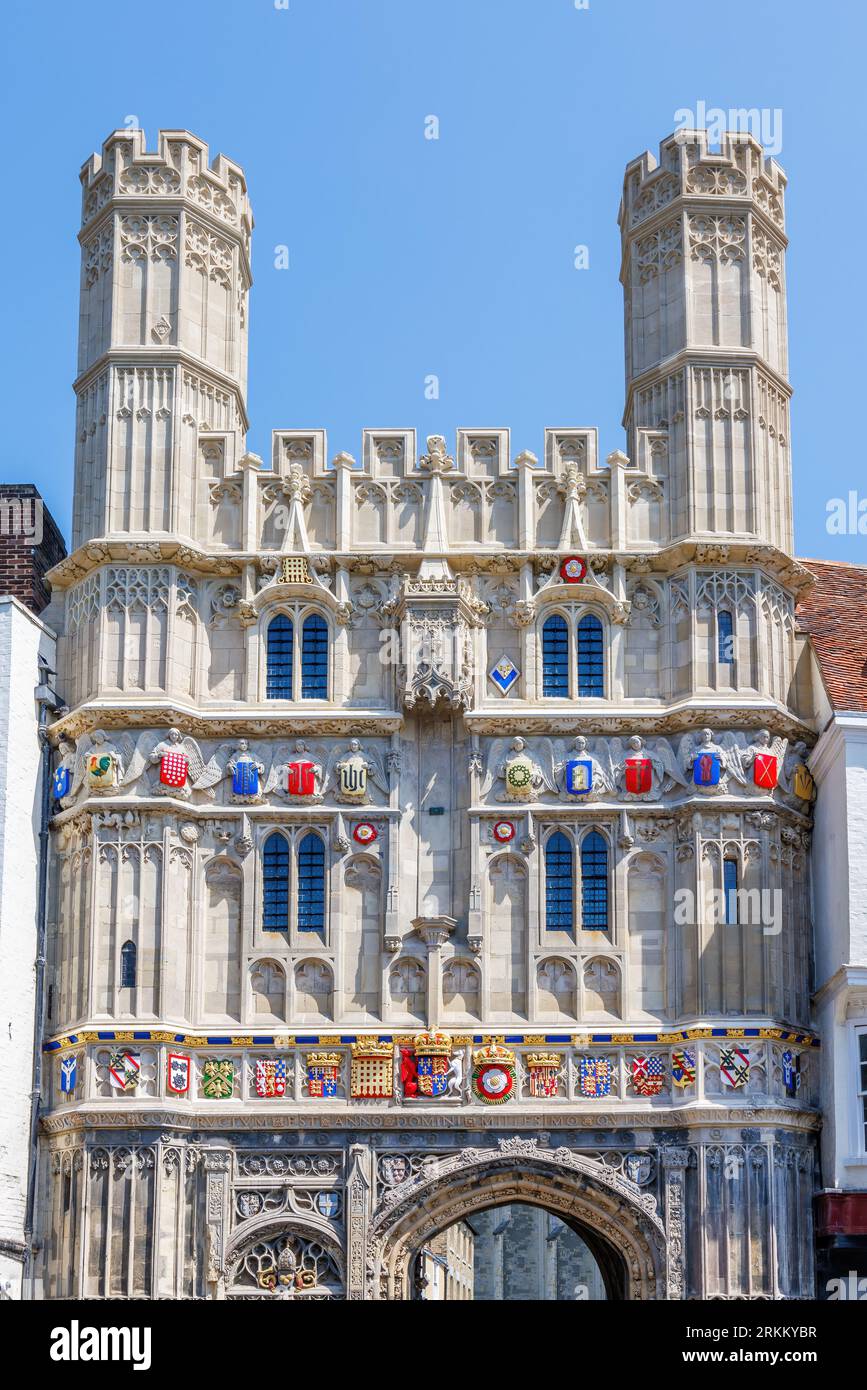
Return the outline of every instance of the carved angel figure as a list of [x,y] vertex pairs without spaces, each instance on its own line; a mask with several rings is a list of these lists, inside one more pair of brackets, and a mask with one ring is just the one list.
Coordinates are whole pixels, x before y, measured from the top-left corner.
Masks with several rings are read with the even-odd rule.
[[784,762],[787,740],[779,736],[772,740],[768,730],[763,729],[758,731],[754,739],[741,753],[741,764],[745,772],[752,769],[754,786],[763,791],[773,790],[777,785]]
[[806,743],[799,741],[792,746],[786,755],[779,777],[780,785],[789,796],[801,802],[811,802],[816,796],[815,783],[807,766],[808,750]]
[[676,783],[686,787],[687,781],[667,740],[661,738],[647,743],[639,735],[629,737],[625,749],[620,739],[612,739],[608,747],[611,764],[611,776],[614,787],[620,792],[630,796],[640,796],[645,799],[654,800]]
[[204,761],[197,742],[190,737],[183,736],[178,728],[171,728],[166,738],[156,743],[147,757],[148,764],[159,766],[159,776],[152,789],[159,794],[188,797],[204,771]]
[[245,738],[236,743],[224,743],[217,748],[194,785],[194,790],[203,790],[213,795],[213,789],[228,776],[232,778],[232,800],[247,803],[261,799],[262,780],[265,770],[264,764],[250,752],[249,743]]
[[322,800],[325,782],[323,770],[326,754],[318,747],[311,749],[305,741],[298,739],[292,744],[279,746],[275,750],[265,787],[265,794],[275,793],[279,795],[308,800]]
[[483,793],[487,793],[498,778],[505,784],[496,794],[497,801],[530,800],[546,792],[556,793],[559,787],[556,754],[551,739],[539,739],[529,750],[524,739],[518,736],[513,739],[502,738],[493,740],[489,748]]
[[325,787],[334,786],[337,801],[353,803],[362,803],[368,800],[368,779],[386,795],[389,791],[389,782],[378,754],[372,750],[363,748],[359,740],[352,737],[347,747],[342,750],[338,748],[333,749],[328,760],[325,776]]
[[716,741],[712,729],[704,728],[699,735],[686,735],[682,741],[679,749],[681,765],[689,777],[691,784],[707,790],[725,792],[730,777],[744,786],[747,780],[742,762],[743,752],[734,733],[723,733]]
[[557,759],[555,770],[558,786],[562,786],[564,793],[569,797],[581,796],[592,800],[602,793],[614,791],[614,782],[610,769],[606,770],[603,764],[592,752],[585,737],[577,735],[568,750],[563,750],[562,744],[557,744]]
[[136,740],[129,734],[119,734],[110,739],[103,729],[95,729],[92,734],[83,734],[76,743],[75,767],[70,796],[75,796],[84,783],[89,792],[109,793],[128,785],[139,777],[146,764],[145,749],[150,736],[145,732]]
[[76,762],[76,752],[75,745],[66,739],[62,739],[58,745],[59,760],[55,769],[53,779],[53,794],[56,801],[63,803],[71,794]]

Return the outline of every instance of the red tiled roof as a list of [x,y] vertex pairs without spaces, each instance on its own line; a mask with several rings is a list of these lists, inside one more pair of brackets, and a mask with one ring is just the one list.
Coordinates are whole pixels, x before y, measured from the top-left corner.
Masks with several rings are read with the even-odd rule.
[[830,701],[838,711],[867,711],[867,566],[807,559],[801,561],[816,578],[817,584],[797,606],[797,617],[801,627],[810,634]]

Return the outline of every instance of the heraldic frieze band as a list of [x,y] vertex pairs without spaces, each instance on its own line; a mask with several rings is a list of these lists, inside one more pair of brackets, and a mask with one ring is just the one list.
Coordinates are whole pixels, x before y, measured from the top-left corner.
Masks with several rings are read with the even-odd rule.
[[154,152],[136,130],[115,132],[82,169],[82,278],[73,552],[50,573],[63,709],[54,726],[49,991],[40,1146],[41,1288],[48,1299],[408,1299],[421,1296],[420,1255],[446,1220],[526,1197],[588,1234],[609,1299],[811,1298],[820,1042],[811,1020],[810,845],[815,788],[807,764],[815,735],[797,714],[794,607],[810,576],[793,558],[783,173],[750,136],[679,135],[627,166],[620,213],[626,317],[626,449],[600,460],[594,427],[540,429],[538,452],[513,453],[508,427],[417,438],[414,429],[366,430],[357,453],[329,450],[325,429],[275,428],[267,460],[247,451],[246,364],[252,218],[243,170],[187,132],[163,131]]

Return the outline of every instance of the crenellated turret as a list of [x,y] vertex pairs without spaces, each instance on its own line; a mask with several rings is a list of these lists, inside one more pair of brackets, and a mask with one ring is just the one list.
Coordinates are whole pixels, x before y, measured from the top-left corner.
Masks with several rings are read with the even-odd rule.
[[785,273],[784,173],[750,135],[726,134],[718,152],[710,149],[705,131],[674,134],[661,143],[659,159],[647,152],[627,167],[619,218],[623,247],[621,276],[625,297],[627,403],[624,418],[631,458],[663,496],[667,530],[672,540],[710,535],[759,538],[790,554],[793,547],[790,472]]
[[242,455],[246,429],[247,321],[252,220],[242,169],[220,154],[209,165],[207,145],[187,132],[160,131],[157,153],[147,153],[143,131],[115,131],[82,168],[82,270],[77,393],[78,404],[73,545],[101,536],[168,532],[195,535],[197,514],[210,508],[210,488],[234,472]]

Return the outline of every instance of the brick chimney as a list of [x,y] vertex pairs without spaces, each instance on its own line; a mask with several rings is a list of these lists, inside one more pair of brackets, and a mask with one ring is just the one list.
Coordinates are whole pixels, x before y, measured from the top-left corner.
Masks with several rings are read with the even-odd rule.
[[50,601],[50,590],[44,578],[47,571],[65,557],[66,549],[61,533],[36,488],[31,484],[0,484],[0,594],[12,594],[38,615]]

